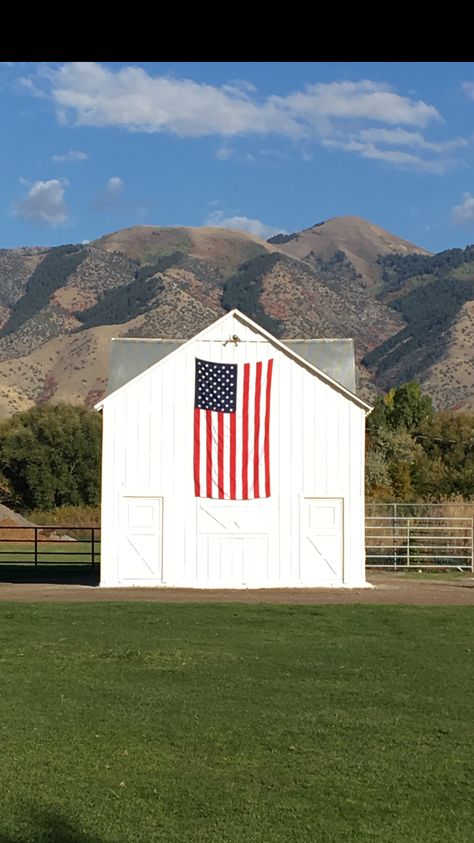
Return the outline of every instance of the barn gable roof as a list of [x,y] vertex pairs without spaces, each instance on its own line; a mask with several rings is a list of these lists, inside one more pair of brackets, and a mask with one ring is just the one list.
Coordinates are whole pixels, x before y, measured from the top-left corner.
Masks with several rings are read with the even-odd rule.
[[[99,409],[121,390],[125,389],[128,385],[144,376],[152,369],[160,367],[175,354],[179,353],[197,340],[204,339],[209,330],[235,317],[240,322],[265,338],[286,355],[328,384],[367,412],[371,410],[371,406],[355,395],[355,373],[353,363],[347,362],[353,359],[353,345],[351,339],[299,340],[279,340],[259,325],[236,309],[225,314],[189,340],[175,339],[166,340],[144,339],[125,339],[112,341],[109,387],[109,394],[94,406]],[[123,346],[131,343],[134,350],[133,359],[127,361],[123,353]],[[325,371],[319,366],[324,365]]]
[[[139,338],[127,337],[125,338],[112,338],[110,354],[107,395],[112,393],[155,364],[187,341],[182,339]],[[282,340],[285,346],[294,351],[310,363],[350,391],[356,395],[356,378],[353,340],[340,338],[319,338],[310,340],[303,339],[291,340],[286,339]]]

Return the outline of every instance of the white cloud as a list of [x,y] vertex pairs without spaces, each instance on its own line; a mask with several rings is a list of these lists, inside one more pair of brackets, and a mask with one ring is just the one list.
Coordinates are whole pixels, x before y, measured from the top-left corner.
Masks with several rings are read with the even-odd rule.
[[63,154],[53,154],[51,157],[53,162],[58,163],[72,163],[74,162],[88,160],[88,155],[82,151],[78,150],[71,149],[67,153]]
[[220,160],[230,160],[234,154],[234,150],[228,146],[223,146],[218,149],[216,153],[216,157]]
[[17,202],[14,208],[14,213],[22,218],[35,223],[50,225],[54,227],[65,223],[68,218],[68,211],[64,199],[64,193],[68,181],[53,179],[48,181],[36,181],[31,187],[26,198]]
[[124,180],[118,176],[114,176],[109,178],[106,188],[106,193],[112,196],[115,196],[122,192],[124,188]]
[[252,163],[256,160],[254,155],[248,152],[239,152],[228,145],[223,145],[216,151],[216,159],[224,161],[233,160],[248,163]]
[[406,169],[412,169],[420,171],[428,172],[439,175],[443,173],[455,163],[452,159],[445,158],[441,159],[429,158],[424,158],[419,155],[399,149],[390,149],[377,147],[375,144],[358,140],[355,138],[349,141],[335,140],[327,140],[323,141],[324,145],[331,148],[357,153],[362,157],[369,159],[382,161]]
[[124,180],[118,176],[111,176],[108,180],[104,190],[98,195],[93,203],[93,209],[100,211],[110,211],[121,207],[123,208],[126,204],[120,194],[123,192],[125,184]]
[[392,124],[405,124],[425,127],[430,121],[442,119],[436,108],[423,102],[404,97],[392,92],[388,85],[368,80],[361,80],[357,82],[345,81],[308,85],[305,90],[285,97],[271,97],[269,101],[289,111],[293,116],[311,124],[327,119],[360,119]]
[[222,89],[229,92],[233,94],[236,93],[245,97],[252,93],[256,93],[257,89],[255,85],[249,81],[240,79],[236,79],[227,84],[223,85]]
[[451,215],[454,222],[461,225],[474,222],[474,197],[468,192],[462,193],[463,201],[461,204],[454,206],[451,212]]
[[123,127],[132,131],[167,132],[184,137],[196,137],[215,134],[225,136],[276,131],[291,135],[299,134],[301,130],[292,118],[268,102],[262,105],[249,99],[249,94],[236,87],[225,89],[184,79],[180,80],[162,76],[152,77],[139,67],[126,67],[113,72],[94,62],[73,62],[49,71],[53,99],[60,111],[71,114],[76,125],[110,126]]
[[462,87],[467,96],[471,99],[474,99],[474,82],[470,81],[467,81],[462,83]]
[[31,96],[42,99],[46,97],[47,95],[44,90],[37,85],[30,77],[17,77],[16,84],[19,90]]
[[[317,143],[393,164],[433,172],[443,172],[448,164],[437,159],[466,145],[465,139],[434,141],[420,132],[433,123],[443,124],[442,116],[432,104],[398,93],[385,83],[366,80],[308,84],[303,89],[285,96],[273,95],[261,97],[251,83],[239,80],[220,87],[170,76],[152,76],[141,67],[130,66],[112,70],[96,62],[70,62],[54,67],[41,66],[42,85],[47,84],[61,123],[79,126],[117,127],[132,131],[169,133],[182,137],[216,136],[224,139],[254,135],[274,135],[293,140],[305,140],[305,157],[311,157],[308,145]],[[217,152],[217,157],[223,161],[235,157],[235,152],[225,141]],[[396,150],[400,146],[408,149],[405,155]]]
[[469,145],[464,138],[459,138],[442,142],[435,142],[427,141],[420,132],[407,131],[401,128],[392,129],[372,128],[359,131],[359,136],[362,141],[368,141],[385,145],[400,146],[407,146],[427,150],[436,153],[442,153],[449,152]]
[[242,216],[237,216],[225,217],[223,211],[215,211],[210,214],[206,220],[205,225],[209,226],[241,230],[245,231],[265,240],[278,233],[286,233],[284,229],[268,225],[257,219],[253,219]]
[[235,84],[218,87],[193,81],[162,76],[153,77],[140,67],[126,67],[114,72],[94,62],[71,62],[49,71],[52,96],[58,108],[71,114],[76,125],[121,126],[131,130],[151,132],[168,132],[183,136],[258,134],[276,133],[292,137],[312,134],[314,130],[325,132],[332,121],[358,119],[393,124],[404,124],[425,127],[429,122],[442,119],[435,107],[395,93],[387,85],[370,81],[321,83],[309,85],[303,90],[284,97],[274,95],[261,102],[252,85]]

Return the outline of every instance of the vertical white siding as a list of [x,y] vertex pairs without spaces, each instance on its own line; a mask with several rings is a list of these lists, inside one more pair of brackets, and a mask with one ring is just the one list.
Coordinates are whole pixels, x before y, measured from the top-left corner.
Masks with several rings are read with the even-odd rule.
[[116,402],[109,402],[104,408],[103,412],[102,443],[102,468],[101,491],[101,582],[105,584],[116,582],[117,576],[115,565],[117,553],[114,541],[115,518],[114,505],[116,495],[117,479],[114,470],[114,450],[116,439],[115,418]]
[[[303,497],[342,498],[344,515],[344,584],[361,585],[364,581],[364,531],[363,490],[365,413],[361,408],[232,316],[219,326],[211,326],[203,338],[170,356],[106,400],[104,411],[102,584],[120,584],[117,578],[117,557],[120,552],[121,532],[119,505],[124,495],[163,497],[163,584],[170,585],[212,586],[221,583],[237,586],[254,584],[278,586],[305,585],[300,579],[301,506]],[[224,539],[232,544],[232,554],[223,553],[223,538],[211,535],[203,551],[193,481],[193,422],[195,357],[216,361],[237,362],[274,359],[271,412],[271,497],[268,502],[269,536],[246,539],[238,535]],[[226,341],[234,333],[242,340],[236,345]],[[263,546],[268,547],[267,558],[263,562]],[[247,501],[243,505],[250,508],[258,502]]]

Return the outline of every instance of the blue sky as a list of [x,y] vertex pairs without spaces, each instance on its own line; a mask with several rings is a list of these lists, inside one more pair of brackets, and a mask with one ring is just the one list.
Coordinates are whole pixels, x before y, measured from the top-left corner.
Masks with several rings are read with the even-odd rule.
[[334,216],[358,215],[434,252],[474,242],[474,63],[340,63],[276,62],[148,63],[4,63],[0,64],[0,90],[3,118],[0,146],[1,247],[49,245],[90,240],[111,231],[138,224],[240,227],[266,238],[279,231],[293,232]]

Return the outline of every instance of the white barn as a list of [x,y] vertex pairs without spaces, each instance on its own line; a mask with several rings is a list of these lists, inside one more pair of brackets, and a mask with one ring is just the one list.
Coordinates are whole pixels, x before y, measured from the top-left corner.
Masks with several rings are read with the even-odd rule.
[[[364,555],[364,456],[365,416],[371,408],[348,389],[235,309],[187,342],[165,344],[164,356],[113,391],[95,407],[103,412],[102,527],[101,585],[215,588],[365,587]],[[267,490],[261,475],[262,498],[242,499],[242,489],[216,497],[206,497],[206,480],[201,487],[195,486],[196,458],[195,435],[195,360],[238,365],[273,360],[273,374],[266,393],[269,418],[266,445],[271,484]]]

